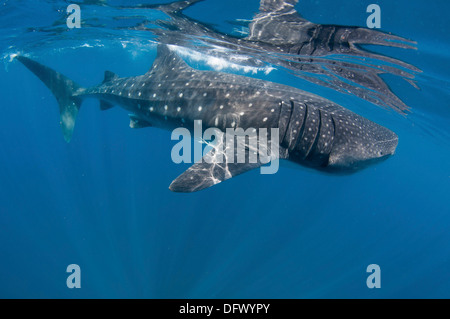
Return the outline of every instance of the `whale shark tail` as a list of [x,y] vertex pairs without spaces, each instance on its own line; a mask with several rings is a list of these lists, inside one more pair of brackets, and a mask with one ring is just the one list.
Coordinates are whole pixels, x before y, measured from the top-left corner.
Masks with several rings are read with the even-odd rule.
[[60,113],[60,122],[65,141],[70,142],[72,136],[77,115],[82,101],[79,95],[83,90],[86,90],[65,76],[57,72],[52,69],[30,59],[22,56],[15,57],[39,78],[51,91],[56,98],[59,105]]

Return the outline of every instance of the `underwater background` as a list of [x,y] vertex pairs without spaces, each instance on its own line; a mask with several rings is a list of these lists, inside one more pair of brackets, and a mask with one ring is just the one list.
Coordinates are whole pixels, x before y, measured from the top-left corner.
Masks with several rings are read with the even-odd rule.
[[[0,298],[450,298],[450,41],[449,2],[445,0],[425,1],[377,1],[381,8],[382,30],[417,41],[418,50],[378,47],[370,50],[405,61],[423,70],[415,78],[420,91],[394,75],[383,77],[391,88],[411,109],[407,116],[374,105],[361,99],[309,83],[282,69],[254,73],[224,68],[223,70],[289,85],[323,96],[397,133],[399,144],[395,155],[384,162],[347,176],[327,175],[304,167],[282,166],[275,175],[263,175],[254,170],[202,191],[188,194],[173,193],[168,188],[171,181],[188,168],[190,164],[174,164],[170,156],[175,141],[170,140],[170,132],[152,128],[133,130],[129,128],[127,112],[118,107],[102,112],[93,98],[82,104],[71,144],[64,141],[59,124],[58,106],[50,91],[30,72],[13,58],[16,54],[25,54],[85,86],[95,85],[102,82],[105,70],[110,70],[122,77],[145,74],[156,55],[155,39],[150,32],[129,30],[135,12],[122,8],[145,1],[80,1],[82,18],[96,23],[69,30],[65,25],[67,1],[21,1],[1,0],[0,69]],[[206,0],[186,9],[184,14],[228,34],[246,32],[228,21],[251,18],[258,10],[259,0]],[[325,0],[301,0],[296,9],[306,18],[317,23],[365,26],[367,6],[375,1]],[[77,263],[81,269],[81,289],[68,289],[66,266]],[[378,264],[381,269],[381,289],[369,289],[366,284],[369,264]],[[186,59],[191,66],[208,69],[207,63]],[[152,18],[164,15],[156,10],[147,10],[145,14]]]

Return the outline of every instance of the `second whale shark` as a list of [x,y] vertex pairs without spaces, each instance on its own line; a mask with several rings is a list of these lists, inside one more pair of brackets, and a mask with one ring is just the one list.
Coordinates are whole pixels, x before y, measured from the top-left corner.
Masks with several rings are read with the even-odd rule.
[[[77,115],[84,98],[97,97],[103,110],[119,105],[130,113],[130,127],[135,128],[152,126],[167,129],[182,127],[193,130],[195,120],[202,120],[205,129],[215,127],[223,131],[229,128],[254,128],[279,129],[279,136],[276,157],[328,172],[351,172],[392,155],[399,140],[394,132],[319,96],[291,87],[249,77],[213,71],[202,71],[189,67],[171,48],[159,44],[157,57],[149,71],[141,76],[122,78],[106,70],[104,81],[95,87],[84,88],[63,75],[24,56],[17,56],[18,60],[34,73],[52,91],[59,105],[62,129],[65,140],[69,142],[72,136]],[[206,188],[242,173],[264,165],[261,161],[240,163],[228,158],[220,164],[210,160],[214,149],[172,182],[170,189],[177,192],[192,192]]]
[[[199,52],[207,52],[207,56],[213,56],[227,60],[233,57],[237,64],[243,58],[247,64],[258,65],[262,62],[287,69],[300,78],[319,85],[328,87],[345,94],[351,94],[380,106],[389,107],[404,115],[410,109],[392,90],[380,75],[389,74],[401,77],[414,87],[418,88],[414,80],[415,74],[421,72],[418,68],[403,61],[371,51],[363,45],[384,46],[415,50],[417,43],[402,37],[372,29],[352,26],[314,23],[306,19],[296,10],[297,0],[260,0],[259,12],[249,22],[238,22],[248,29],[248,34],[243,38],[220,32],[211,26],[186,16],[183,11],[193,5],[204,0],[188,0],[161,4],[132,6],[131,8],[143,8],[155,9],[165,13],[170,19],[143,22],[135,28],[139,30],[147,30],[158,36],[158,41],[162,43],[180,45]],[[148,26],[158,25],[158,28]]]

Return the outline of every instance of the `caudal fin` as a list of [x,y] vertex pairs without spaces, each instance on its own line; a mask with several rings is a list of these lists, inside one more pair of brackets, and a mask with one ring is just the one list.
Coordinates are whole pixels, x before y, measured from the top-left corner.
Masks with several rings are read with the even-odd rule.
[[61,121],[60,121],[65,141],[70,142],[73,132],[77,115],[81,105],[81,99],[77,96],[73,95],[78,91],[84,89],[68,78],[52,69],[30,59],[22,56],[15,57],[38,77],[51,91],[58,101],[60,112]]

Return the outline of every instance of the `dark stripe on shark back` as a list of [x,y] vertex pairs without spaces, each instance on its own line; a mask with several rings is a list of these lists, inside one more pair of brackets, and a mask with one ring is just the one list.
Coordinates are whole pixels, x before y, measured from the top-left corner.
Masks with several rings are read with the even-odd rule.
[[310,116],[308,117],[309,121],[308,123],[307,121],[307,127],[305,127],[304,136],[308,138],[307,142],[305,139],[305,145],[309,145],[309,147],[304,155],[306,159],[307,158],[313,150],[314,146],[316,145],[316,141],[319,134],[321,121],[320,114],[320,109],[313,109],[311,108]]
[[[284,136],[280,130],[280,136],[283,136],[280,145],[296,158],[307,162],[312,166],[326,166],[328,162],[329,157],[332,150],[335,137],[335,124],[331,112],[322,110],[318,108],[312,103],[305,104],[294,101],[290,101],[291,107],[290,106],[291,114],[286,131]],[[281,112],[287,114],[288,107],[285,103]],[[282,117],[279,119],[284,119],[287,117]]]
[[292,53],[296,52],[298,56],[299,55],[313,55],[318,48],[321,51],[326,50],[324,51],[332,52],[336,43],[336,36],[337,30],[336,26],[330,25],[312,25],[310,29],[306,31],[310,39],[303,39],[304,42],[298,43],[287,50]]
[[296,149],[301,137],[303,136],[305,128],[306,122],[306,120],[308,116],[308,106],[305,104],[303,104],[299,106],[301,110],[304,110],[303,116],[303,120],[300,128],[300,132],[293,148]]
[[301,125],[297,128],[299,128],[299,133],[296,140],[292,142],[293,146],[290,147],[292,148],[296,157],[303,157],[301,154],[303,153],[299,150],[302,148],[301,143],[302,145],[302,141],[301,139],[304,134],[306,123],[308,116],[308,106],[305,104],[301,104],[298,106],[302,111],[303,117],[303,121],[301,121]]
[[285,101],[281,101],[280,104],[280,110],[278,127],[279,129],[279,135],[280,141],[281,146],[287,147],[287,143],[284,143],[286,136],[288,133],[288,129],[290,122],[292,114],[293,107],[291,103],[286,103]]
[[296,146],[298,142],[298,138],[303,135],[305,120],[307,111],[305,104],[300,104],[291,100],[290,102],[291,108],[291,114],[288,127],[286,133],[281,141],[282,141],[281,145],[289,150],[289,152],[293,151]]
[[333,51],[334,45],[334,37],[336,33],[336,27],[333,26],[332,25],[328,31],[328,35],[327,44],[329,51],[329,52]]
[[[290,103],[282,102],[280,114],[280,136],[282,137],[280,145],[291,153],[296,157],[309,162],[314,166],[321,166],[326,165],[332,149],[335,132],[332,118],[330,113],[304,103],[300,103],[296,101],[290,101]],[[288,114],[290,114],[288,123],[284,134],[283,132],[288,118]]]
[[313,55],[313,54],[316,49],[316,45],[315,47],[314,42],[319,32],[317,26],[313,28],[308,30],[307,33],[310,37],[311,38],[307,41],[302,43],[301,47],[298,52],[299,55]]
[[317,135],[319,132],[319,125],[320,119],[318,109],[310,107],[309,105],[305,103],[305,118],[303,126],[303,134],[299,138],[296,146],[294,147],[299,154],[302,159],[306,159],[312,148]]
[[321,140],[319,156],[323,159],[322,166],[326,165],[328,162],[331,151],[332,151],[335,138],[335,125],[332,114],[327,112],[322,112],[322,122],[325,125],[322,125],[323,131],[321,131]]
[[315,157],[314,155],[317,148],[318,140],[320,136],[320,134],[322,122],[321,112],[319,108],[318,111],[318,118],[319,124],[318,122],[318,127],[313,143],[308,151],[306,156],[306,160],[311,161],[312,161],[316,158]]
[[315,165],[320,166],[326,166],[333,146],[335,132],[334,128],[333,119],[331,114],[327,112],[319,110],[320,117],[319,130],[313,145],[306,159]]

